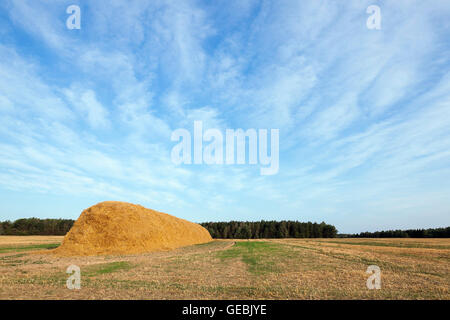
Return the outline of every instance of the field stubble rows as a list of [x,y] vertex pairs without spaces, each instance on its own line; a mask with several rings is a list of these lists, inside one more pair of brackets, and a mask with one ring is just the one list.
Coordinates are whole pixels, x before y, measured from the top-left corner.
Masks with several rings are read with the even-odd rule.
[[[216,240],[207,244],[191,246],[171,251],[135,255],[84,257],[57,257],[37,251],[53,248],[61,242],[62,237],[0,237],[0,299],[7,299],[446,299],[450,299],[450,239],[283,239],[245,240]],[[381,269],[382,289],[370,291],[366,286],[366,281],[369,276],[366,272],[368,265],[378,265]],[[66,281],[69,276],[65,271],[70,264],[81,267],[81,290],[69,290],[66,286]]]

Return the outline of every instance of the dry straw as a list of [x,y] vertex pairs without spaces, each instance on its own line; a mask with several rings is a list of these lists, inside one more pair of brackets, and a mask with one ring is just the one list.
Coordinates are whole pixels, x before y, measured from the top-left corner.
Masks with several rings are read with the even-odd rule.
[[179,247],[210,242],[212,239],[208,231],[200,225],[167,214],[142,207],[142,206],[123,202],[107,201],[95,205],[83,211],[79,218],[64,238],[61,246],[53,250],[54,254],[62,256],[80,256],[122,254],[134,254],[155,251],[171,250]]

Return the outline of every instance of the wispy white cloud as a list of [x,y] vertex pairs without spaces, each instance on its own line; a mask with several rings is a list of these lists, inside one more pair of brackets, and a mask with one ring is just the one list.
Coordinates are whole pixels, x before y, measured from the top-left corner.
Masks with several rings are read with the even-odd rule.
[[110,125],[108,118],[108,112],[106,108],[99,102],[94,91],[90,89],[86,89],[71,87],[73,88],[62,90],[70,102],[75,107],[78,112],[78,114],[82,115],[92,128],[95,129],[109,127]]

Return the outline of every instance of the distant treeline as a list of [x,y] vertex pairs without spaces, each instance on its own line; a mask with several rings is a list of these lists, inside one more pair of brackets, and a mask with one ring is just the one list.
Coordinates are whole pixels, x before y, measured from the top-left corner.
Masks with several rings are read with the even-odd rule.
[[0,222],[0,235],[65,235],[69,231],[73,224],[75,220],[67,219],[48,219],[30,218],[25,219],[19,219],[13,222],[9,221]]
[[[327,238],[336,237],[337,231],[335,227],[324,223],[303,223],[295,221],[272,221],[244,222],[232,221],[230,222],[213,222],[201,223],[210,233],[213,238],[240,238],[245,239],[268,238],[318,238],[325,237]],[[48,219],[28,218],[26,219],[19,219],[13,222],[10,221],[0,222],[0,235],[64,235],[69,231],[75,220],[67,219]]]
[[450,227],[445,228],[423,229],[398,230],[394,230],[371,232],[363,232],[358,234],[352,235],[347,235],[347,237],[366,238],[450,238]]
[[240,239],[276,238],[335,238],[338,232],[334,226],[323,223],[315,223],[309,222],[305,223],[296,221],[269,221],[247,222],[231,221],[229,222],[210,222],[202,223],[200,224],[208,230],[213,238]]
[[[349,238],[450,238],[450,227],[429,229],[392,230],[372,232],[364,232],[357,234],[337,234],[336,228],[332,225],[327,224],[323,222],[319,223],[291,221],[262,221],[253,222],[241,222],[237,221],[223,222],[211,222],[201,223],[210,233],[213,238],[244,239],[273,238],[332,238],[336,237]],[[0,235],[65,235],[74,224],[74,220],[68,219],[50,219],[26,218],[13,221],[8,221],[0,222]]]

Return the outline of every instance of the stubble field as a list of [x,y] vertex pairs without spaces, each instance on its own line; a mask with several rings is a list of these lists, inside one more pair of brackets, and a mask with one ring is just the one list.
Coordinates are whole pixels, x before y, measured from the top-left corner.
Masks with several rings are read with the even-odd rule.
[[[52,236],[32,237],[0,236],[0,299],[446,299],[450,299],[450,239],[284,239],[246,240],[216,240],[210,243],[182,248],[172,251],[134,255],[87,257],[56,257],[45,252],[58,246],[63,237]],[[78,265],[81,270],[81,290],[71,290],[67,288],[66,281],[70,275],[65,272],[70,265]],[[366,273],[368,265],[377,265],[381,270],[381,289],[369,290],[365,284],[370,275]]]

